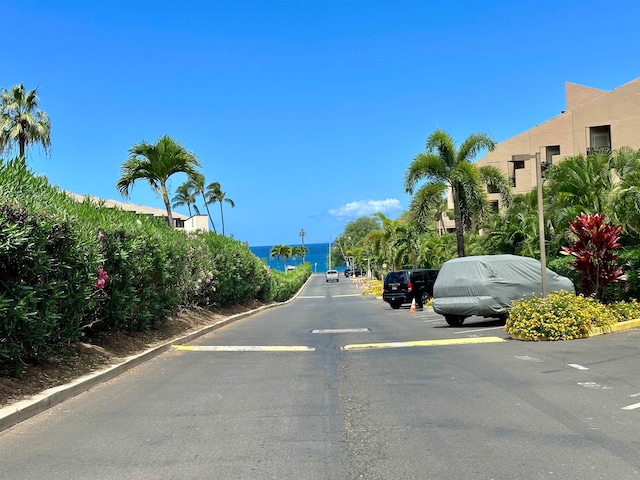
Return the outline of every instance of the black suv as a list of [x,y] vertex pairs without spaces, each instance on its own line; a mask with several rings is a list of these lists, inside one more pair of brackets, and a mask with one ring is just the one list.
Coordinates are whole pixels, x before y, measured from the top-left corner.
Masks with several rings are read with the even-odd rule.
[[364,273],[361,268],[351,269],[353,268],[348,267],[344,272],[345,277],[356,276],[362,276]]
[[398,309],[401,305],[409,303],[415,298],[416,303],[416,307],[421,308],[433,295],[433,286],[437,277],[439,270],[431,269],[414,269],[389,272],[384,279],[383,292],[383,300],[388,303],[394,309]]

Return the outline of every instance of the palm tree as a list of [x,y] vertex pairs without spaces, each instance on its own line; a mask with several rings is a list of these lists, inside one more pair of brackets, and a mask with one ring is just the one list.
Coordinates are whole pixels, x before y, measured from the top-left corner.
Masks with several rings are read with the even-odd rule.
[[176,195],[172,199],[172,208],[176,208],[182,206],[187,206],[189,212],[189,216],[192,216],[191,208],[192,206],[197,214],[199,214],[199,211],[195,202],[195,190],[192,183],[188,181],[180,186],[176,189]]
[[205,184],[205,179],[204,175],[200,173],[197,173],[189,179],[188,183],[193,186],[194,190],[201,195],[206,209],[208,217],[213,229],[214,233],[218,234],[210,212],[207,200],[207,197],[204,186]]
[[490,212],[486,185],[501,193],[504,202],[508,203],[511,193],[509,179],[505,173],[492,166],[478,167],[470,161],[483,149],[493,150],[495,146],[494,140],[484,133],[473,133],[457,148],[451,136],[442,130],[436,130],[426,139],[426,153],[421,153],[414,157],[405,174],[404,187],[407,194],[413,194],[417,183],[424,178],[429,182],[421,188],[431,184],[440,184],[442,188],[450,188],[453,201],[458,257],[465,256],[464,232],[481,225]]
[[302,246],[295,246],[293,247],[292,248],[292,256],[297,260],[298,258],[302,260],[302,262],[304,262],[304,258],[306,254],[310,250],[306,247]]
[[143,142],[134,145],[129,149],[130,157],[122,163],[121,175],[117,182],[117,188],[123,197],[128,198],[130,194],[130,190],[135,182],[140,179],[147,180],[154,191],[161,195],[167,211],[167,219],[169,226],[174,227],[170,201],[166,185],[169,178],[176,173],[185,173],[191,178],[198,174],[196,168],[201,165],[196,155],[188,150],[179,143],[170,137],[165,135],[154,144]]
[[216,201],[220,203],[220,207],[222,228],[222,234],[224,237],[224,223],[223,206],[223,202],[228,203],[232,208],[236,205],[232,199],[226,197],[226,193],[221,190],[221,186],[219,182],[211,182],[207,187],[206,196],[206,200],[208,203],[212,203]]
[[283,268],[286,273],[286,259],[292,255],[292,247],[287,245],[274,245],[270,251],[270,259],[275,257],[279,259],[283,260]]
[[569,221],[574,219],[582,212],[589,214],[602,213],[609,214],[612,195],[616,181],[613,176],[613,169],[614,164],[610,154],[599,151],[595,153],[587,156],[581,155],[568,157],[546,170],[545,175],[548,202],[550,213],[555,225],[564,230],[569,227]]
[[51,126],[49,116],[37,107],[39,102],[36,89],[26,92],[23,84],[13,86],[10,90],[3,88],[0,92],[0,155],[11,150],[16,142],[19,149],[19,155],[24,158],[26,148],[35,143],[40,143],[47,154],[49,153],[51,144],[50,137]]

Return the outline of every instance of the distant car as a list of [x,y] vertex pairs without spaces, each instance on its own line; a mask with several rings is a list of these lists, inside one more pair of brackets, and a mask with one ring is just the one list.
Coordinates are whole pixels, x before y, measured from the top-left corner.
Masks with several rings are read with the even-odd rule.
[[411,303],[415,298],[417,307],[422,307],[433,296],[433,287],[439,272],[438,270],[432,269],[412,269],[410,270],[402,270],[389,272],[385,277],[383,284],[383,300],[388,303],[394,309],[398,309],[404,304]]
[[353,269],[349,267],[344,271],[344,273],[345,277],[356,276],[362,276],[363,272],[361,268],[357,268]]
[[339,274],[337,270],[328,270],[326,273],[326,282],[339,282]]
[[[498,318],[504,320],[508,317],[508,310],[515,300],[542,294],[542,286],[541,263],[537,259],[513,255],[486,255],[456,258],[443,263],[433,289],[433,308],[436,313],[443,315],[450,326],[461,326],[466,318],[473,315]],[[571,280],[558,274],[547,268],[546,272],[548,292],[563,290],[575,293],[575,288]]]

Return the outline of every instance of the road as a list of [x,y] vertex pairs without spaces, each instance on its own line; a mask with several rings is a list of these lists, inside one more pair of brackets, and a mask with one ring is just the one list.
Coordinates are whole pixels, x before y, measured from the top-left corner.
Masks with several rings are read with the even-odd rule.
[[412,313],[408,307],[395,311],[380,300],[362,295],[348,279],[326,284],[323,275],[314,275],[294,302],[247,317],[199,339],[185,348],[176,348],[0,434],[0,479],[350,479],[497,479],[595,479],[620,480],[640,478],[640,329],[567,342],[522,342],[509,339],[498,322],[474,317],[459,328],[449,328],[441,317],[428,309]]

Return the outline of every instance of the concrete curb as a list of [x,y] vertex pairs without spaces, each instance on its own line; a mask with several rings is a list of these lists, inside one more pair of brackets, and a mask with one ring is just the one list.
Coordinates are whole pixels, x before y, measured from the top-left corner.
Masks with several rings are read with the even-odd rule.
[[300,289],[287,301],[263,306],[256,309],[231,316],[199,330],[171,340],[158,346],[149,349],[139,354],[125,358],[122,362],[83,376],[66,385],[51,388],[31,397],[0,409],[0,432],[8,428],[32,417],[75,396],[88,390],[101,383],[108,381],[133,368],[169,350],[174,345],[182,345],[236,321],[250,316],[265,310],[287,304],[297,298],[304,287],[310,281],[311,275]]

